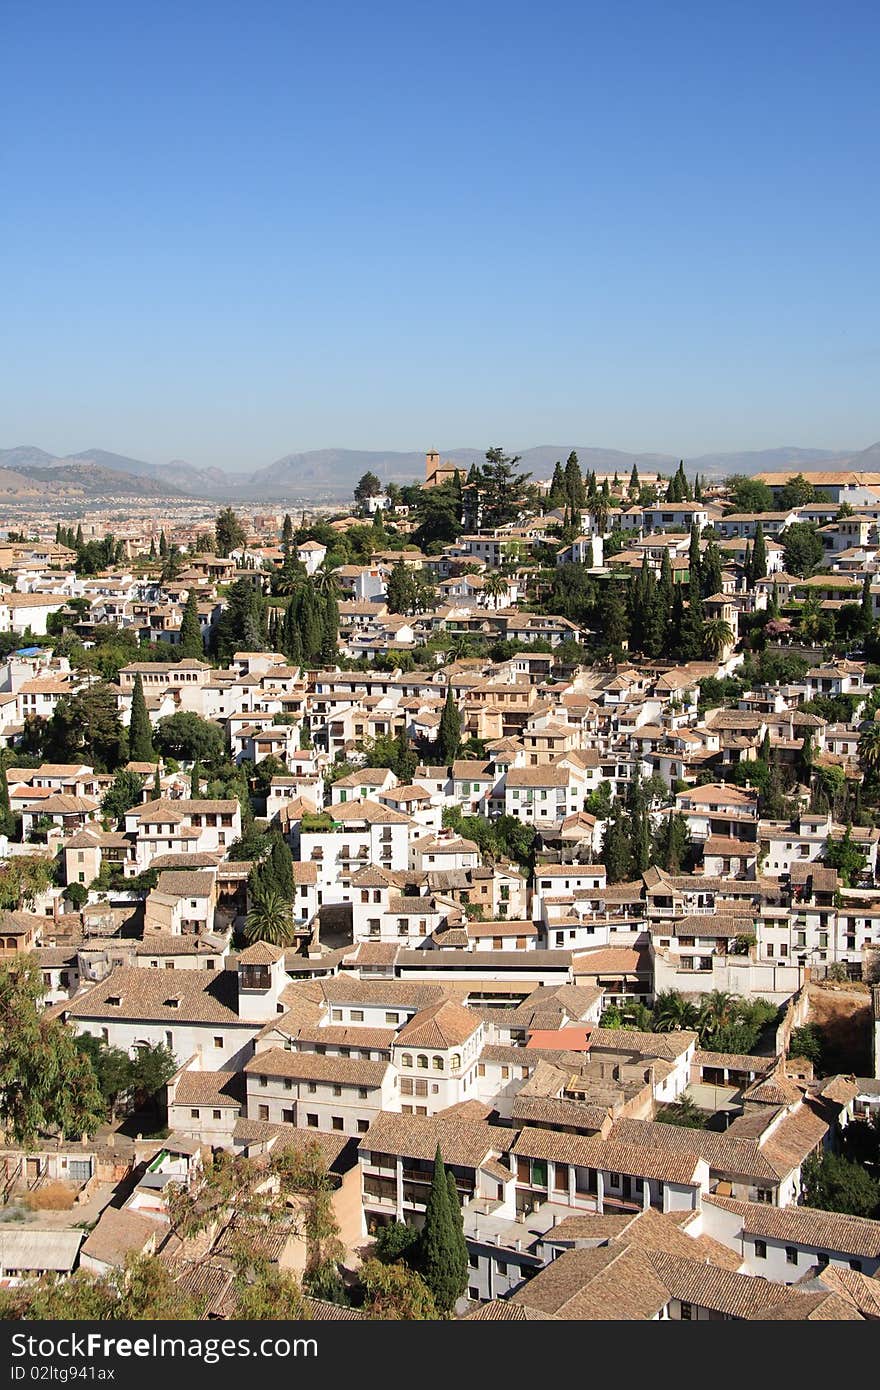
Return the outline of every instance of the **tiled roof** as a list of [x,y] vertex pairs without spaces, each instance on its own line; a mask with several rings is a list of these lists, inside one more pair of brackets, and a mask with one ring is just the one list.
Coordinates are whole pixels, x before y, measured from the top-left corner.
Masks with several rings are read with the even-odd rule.
[[348,1057],[327,1055],[306,1051],[295,1051],[276,1047],[257,1052],[245,1065],[244,1071],[248,1074],[284,1077],[309,1081],[324,1081],[373,1088],[380,1086],[388,1068],[388,1062],[372,1062]]

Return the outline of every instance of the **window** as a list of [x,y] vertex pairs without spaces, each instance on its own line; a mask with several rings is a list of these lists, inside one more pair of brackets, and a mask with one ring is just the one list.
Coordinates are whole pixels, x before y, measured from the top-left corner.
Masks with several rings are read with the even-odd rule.
[[258,1118],[262,1121],[269,1121],[269,1109],[268,1105],[260,1105],[258,1111]]
[[797,1265],[798,1261],[798,1251],[796,1247],[788,1246],[786,1248],[786,1259],[789,1264]]
[[360,1099],[366,1100],[368,1096],[368,1089],[365,1087],[359,1087],[358,1095]]
[[692,1304],[688,1302],[680,1302],[680,1316],[682,1320],[693,1320],[693,1311]]
[[295,1113],[293,1108],[286,1108],[282,1110],[282,1121],[285,1123],[293,1124],[295,1119]]
[[313,1113],[308,1113],[306,1117],[308,1127],[318,1128],[318,1115]]
[[331,1021],[342,1021],[343,1015],[343,1010],[340,1008],[333,1008],[331,1011]]
[[213,1044],[215,1049],[222,1049],[224,1045],[223,1036],[215,1036],[213,1040]]
[[412,1068],[412,1058],[410,1054],[405,1053],[401,1055],[401,1065],[406,1068]]
[[461,1054],[454,1053],[451,1058],[451,1065],[453,1069],[458,1069],[461,1065]]
[[385,1024],[397,1025],[398,1021],[398,1014],[393,1011],[387,1011],[385,1014]]
[[199,1119],[200,1112],[198,1108],[192,1108],[190,1111],[191,1118],[195,1119]]
[[432,1059],[432,1065],[434,1070],[443,1071],[445,1064],[442,1056],[435,1055]]
[[417,1066],[421,1069],[427,1069],[428,1065],[428,1059],[426,1054],[419,1054],[417,1057]]
[[862,1272],[863,1266],[861,1260],[855,1259],[849,1260],[849,1268],[856,1272]]
[[222,1117],[222,1113],[220,1109],[212,1109],[212,1118],[219,1121]]
[[335,1131],[343,1131],[344,1125],[343,1117],[339,1116],[332,1116],[332,1129]]
[[357,1132],[362,1134],[366,1133],[369,1127],[369,1121],[364,1119],[359,1119],[357,1122]]
[[342,1096],[342,1086],[339,1084],[333,1084],[333,1095],[337,1097]]
[[773,1193],[771,1189],[761,1188],[757,1188],[755,1191],[755,1201],[772,1204],[773,1198]]
[[259,1085],[262,1087],[266,1087],[268,1083],[268,1077],[262,1074],[259,1078]]
[[360,1023],[364,1021],[364,1011],[361,1009],[351,1009],[350,1014],[351,1022],[356,1022]]
[[764,1240],[755,1239],[754,1248],[755,1258],[760,1259],[766,1259],[767,1255],[767,1246]]

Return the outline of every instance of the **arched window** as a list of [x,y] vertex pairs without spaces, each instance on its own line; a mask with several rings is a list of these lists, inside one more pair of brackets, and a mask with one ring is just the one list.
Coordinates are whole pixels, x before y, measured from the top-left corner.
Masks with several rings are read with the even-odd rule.
[[433,1070],[443,1071],[445,1063],[443,1056],[435,1055],[432,1059]]
[[421,1069],[428,1069],[428,1057],[424,1054],[419,1054],[417,1057],[417,1066]]
[[451,1058],[451,1065],[453,1069],[458,1069],[461,1065],[461,1054],[453,1054]]
[[407,1053],[401,1054],[401,1065],[405,1068],[412,1068],[412,1056]]

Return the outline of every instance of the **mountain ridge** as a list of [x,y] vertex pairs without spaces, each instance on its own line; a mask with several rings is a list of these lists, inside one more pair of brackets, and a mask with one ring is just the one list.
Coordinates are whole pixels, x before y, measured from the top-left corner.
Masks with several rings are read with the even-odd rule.
[[[418,481],[424,477],[425,454],[421,451],[322,449],[293,452],[250,471],[225,472],[217,467],[199,467],[179,459],[161,465],[94,447],[59,458],[32,444],[0,449],[0,468],[52,487],[69,482],[87,493],[112,492],[115,485],[122,495],[139,490],[149,495],[232,501],[282,500],[296,496],[340,501],[350,497],[357,480],[366,471],[374,471],[384,483]],[[793,472],[842,467],[880,470],[880,441],[861,451],[823,450],[791,445],[762,450],[719,452],[684,457],[685,468],[713,477],[791,468]],[[573,448],[583,468],[629,475],[634,462],[641,472],[672,472],[679,463],[679,455],[656,452],[631,452],[597,446],[544,444],[511,451],[520,455],[520,468],[537,479],[549,477],[557,460],[563,463]],[[486,450],[462,447],[439,451],[442,458],[460,464],[463,470],[484,460]],[[131,479],[140,480],[140,489],[131,486]]]

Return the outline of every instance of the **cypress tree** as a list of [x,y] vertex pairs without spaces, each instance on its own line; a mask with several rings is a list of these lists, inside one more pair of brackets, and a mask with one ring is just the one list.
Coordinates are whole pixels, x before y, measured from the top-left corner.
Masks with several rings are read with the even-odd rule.
[[449,1188],[439,1143],[435,1155],[432,1179],[419,1246],[420,1272],[433,1294],[439,1310],[451,1315],[457,1300],[464,1292],[467,1286],[466,1264],[463,1284],[461,1277],[461,1249],[464,1239],[451,1205]]
[[5,761],[0,763],[0,833],[9,836],[14,832],[15,824],[10,805],[8,782]]
[[198,611],[195,588],[189,590],[182,620],[178,648],[180,656],[184,658],[199,659],[204,658],[204,647]]
[[605,823],[601,856],[601,862],[605,865],[608,882],[626,881],[631,874],[633,857],[629,833],[624,823],[625,819],[623,809],[618,798],[613,804],[610,817]]
[[464,1230],[463,1212],[457,1189],[454,1174],[448,1169],[446,1175],[449,1197],[449,1203],[452,1222],[456,1234],[454,1267],[459,1283],[461,1295],[465,1292],[468,1282],[469,1258]]
[[84,543],[81,522],[77,527],[74,544],[75,547],[78,551],[82,548]]
[[142,678],[139,671],[136,675],[133,689],[129,733],[129,755],[132,760],[151,762],[155,756],[152,741],[152,732],[144,695]]
[[153,792],[155,800],[161,798],[161,782],[158,762],[157,764],[154,777]]
[[752,573],[752,557],[751,544],[747,542],[744,555],[743,566],[747,583],[751,585],[753,576]]
[[196,800],[201,798],[201,787],[200,770],[197,760],[193,765],[191,776],[190,793],[191,799]]
[[160,532],[159,551],[159,557],[164,558],[167,556],[168,548],[164,527]]
[[637,464],[634,462],[631,472],[628,490],[631,496],[638,496],[640,489],[640,481]]
[[754,583],[758,579],[765,578],[767,574],[767,552],[762,524],[759,520],[756,527],[752,557],[750,582]]
[[292,520],[289,514],[285,514],[282,531],[282,547],[285,557],[289,556],[292,548],[293,536],[293,529]]
[[446,698],[441,716],[438,738],[438,751],[441,763],[448,766],[452,764],[457,755],[461,740],[461,726],[459,712],[453,694],[451,685],[448,684]]
[[701,590],[703,597],[707,598],[720,592],[723,582],[720,552],[714,540],[711,540],[701,560]]
[[702,502],[703,496],[701,483],[699,475],[696,475],[694,485],[693,498],[695,502]]
[[151,561],[157,559],[157,553],[156,549],[155,538],[151,538],[149,557]]
[[702,566],[699,528],[695,523],[691,526],[689,553],[689,583],[699,589],[701,585],[702,573]]

